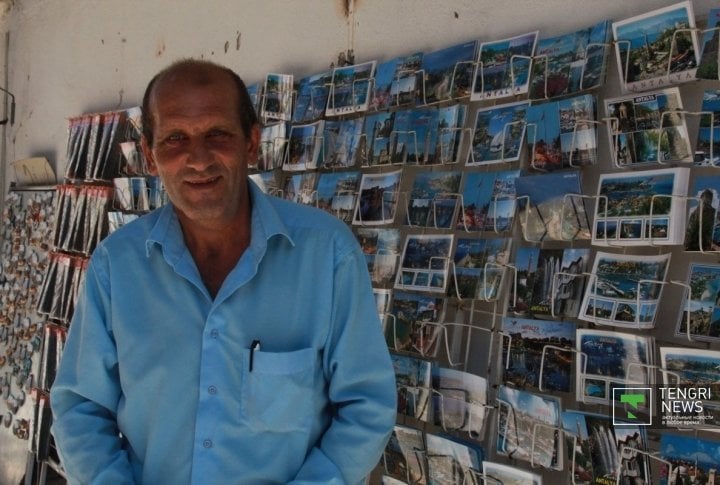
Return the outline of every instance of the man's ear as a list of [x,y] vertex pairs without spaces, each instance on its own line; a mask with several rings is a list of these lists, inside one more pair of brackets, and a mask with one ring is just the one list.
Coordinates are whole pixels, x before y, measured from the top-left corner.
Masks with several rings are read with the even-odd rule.
[[253,164],[255,160],[257,160],[260,143],[261,136],[260,125],[256,123],[251,127],[249,137],[247,137],[247,144],[248,154]]
[[148,169],[149,174],[154,176],[158,176],[157,168],[152,151],[148,144],[146,137],[142,135],[141,140],[141,149],[146,161]]

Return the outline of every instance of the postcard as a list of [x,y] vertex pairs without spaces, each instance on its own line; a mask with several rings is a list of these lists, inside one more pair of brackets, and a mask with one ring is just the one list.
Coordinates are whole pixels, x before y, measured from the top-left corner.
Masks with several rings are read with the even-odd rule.
[[445,293],[447,289],[447,283],[454,235],[450,234],[408,234],[406,238],[400,266],[395,283],[395,288],[411,290]]
[[431,375],[433,365],[431,361],[422,359],[409,355],[403,355],[391,353],[391,358],[396,377],[396,383],[398,396],[397,401],[397,413],[425,421],[429,420],[430,399],[432,382]]
[[263,100],[261,104],[260,117],[265,120],[269,120],[290,121],[292,117],[293,86],[293,74],[285,74],[267,73],[263,93]]
[[387,316],[385,326],[385,337],[390,349],[399,352],[407,352],[424,357],[434,357],[437,353],[442,335],[442,323],[444,316],[445,299],[440,297],[401,291],[394,291],[390,312]]
[[648,163],[663,163],[672,161],[685,162],[693,162],[693,156],[679,89],[675,87],[658,91],[605,99],[605,110],[608,123],[609,144],[615,166],[622,167]]
[[277,122],[265,125],[261,129],[261,134],[260,145],[258,151],[258,159],[254,167],[261,171],[268,171],[282,167],[285,157],[285,151],[287,144],[287,123],[283,122]]
[[[627,424],[617,427],[613,426],[612,419],[607,415],[595,414],[571,410],[562,412],[562,420],[567,452],[574,464],[573,475],[573,483],[579,485],[599,485],[611,483],[631,483],[636,480],[640,483],[652,483],[649,463],[644,454],[626,451],[622,452],[624,447],[647,452],[648,446],[644,431],[640,426]],[[622,472],[618,479],[618,468]]]
[[316,187],[319,174],[316,172],[305,172],[303,173],[293,174],[285,179],[284,198],[300,204],[316,206],[318,194],[316,190]]
[[516,193],[518,204],[518,215],[524,240],[532,242],[540,242],[548,240],[564,241],[590,239],[591,235],[587,213],[581,187],[580,171],[574,170],[535,175],[521,176],[516,179]]
[[530,166],[537,170],[546,171],[597,164],[597,137],[595,97],[590,94],[530,106],[527,110],[527,142],[530,159]]
[[691,1],[685,1],[617,22],[613,22],[612,27],[615,44],[616,56],[621,85],[624,91],[643,91],[677,83],[694,80],[698,63],[698,42],[695,30],[695,21]]
[[292,123],[297,124],[309,123],[318,120],[324,115],[326,110],[332,77],[330,70],[303,78],[298,82],[295,106],[292,117]]
[[572,363],[574,359],[573,351],[575,340],[576,325],[571,322],[508,317],[502,319],[501,331],[504,338],[502,351],[503,381],[519,388],[529,388],[538,389],[542,387],[542,392],[571,392]]
[[[711,89],[704,91],[701,107],[701,114],[694,157],[695,164],[705,166],[718,166],[720,163],[720,89]],[[720,28],[715,31],[720,33]]]
[[716,80],[720,79],[720,73],[718,70],[718,62],[720,59],[720,54],[719,50],[720,44],[720,8],[711,8],[708,13],[707,23],[700,42],[701,46],[701,51],[699,63],[696,73],[696,77],[700,79],[711,79]]
[[262,82],[255,83],[246,85],[246,88],[251,101],[253,107],[255,111],[259,116],[260,110],[263,86]]
[[448,229],[452,227],[460,201],[458,192],[462,174],[460,171],[417,171],[415,176],[409,198],[407,210],[407,224],[413,226],[441,228]]
[[360,174],[356,171],[349,171],[345,172],[324,172],[319,174],[316,191],[316,206],[334,215],[345,222],[351,222],[358,195],[358,189]]
[[506,238],[479,239],[475,238],[459,238],[453,257],[453,271],[451,275],[450,288],[448,294],[463,299],[477,299],[485,301],[494,301],[498,299],[504,286],[512,239]]
[[510,299],[508,311],[518,315],[526,315],[534,317],[552,317],[575,318],[579,312],[586,282],[585,274],[591,267],[591,250],[580,248],[548,249],[535,246],[531,247],[523,246],[516,251],[513,263],[517,273],[517,281]]
[[579,315],[580,319],[602,325],[637,328],[653,328],[659,302],[670,262],[670,253],[655,255],[638,255],[609,253],[597,251]]
[[469,96],[472,84],[477,48],[477,41],[470,41],[424,54],[422,60],[421,77],[418,91],[420,95],[417,100],[417,104],[429,104]]
[[303,171],[317,169],[318,163],[322,160],[323,150],[323,137],[324,121],[320,120],[313,123],[301,125],[291,125],[285,160],[283,164],[283,170],[288,171]]
[[720,251],[720,226],[718,219],[718,209],[720,205],[720,175],[697,174],[694,179],[693,185],[688,194],[688,211],[683,246],[686,251],[692,251],[713,252]]
[[520,468],[516,467],[488,461],[483,461],[482,465],[483,471],[483,475],[487,478],[486,483],[490,484],[495,483],[500,483],[503,485],[542,485],[542,476]]
[[685,198],[688,192],[689,169],[685,167],[618,173],[605,173],[600,175],[595,206],[595,220],[592,238],[592,245],[606,246],[661,245],[669,245],[682,244],[685,230]]
[[324,122],[323,143],[323,166],[327,168],[346,168],[355,166],[358,159],[358,152],[360,148],[363,135],[363,126],[364,118],[360,117],[346,120],[328,120]]
[[529,93],[531,99],[549,99],[599,87],[604,83],[611,33],[609,20],[604,20],[590,27],[572,33],[546,38],[539,38],[534,58],[531,83]]
[[436,108],[423,108],[419,109],[410,109],[395,111],[396,115],[392,131],[390,135],[390,161],[394,164],[403,164],[430,165],[436,163],[438,142],[439,112]]
[[487,404],[487,380],[480,376],[458,370],[435,366],[432,371],[433,387],[434,392],[432,396],[433,423],[446,431],[465,432],[474,440],[482,441],[484,436],[486,419],[489,408]]
[[535,31],[505,39],[491,42],[484,42],[480,44],[477,60],[478,64],[473,79],[471,101],[494,99],[528,93],[532,57],[534,53],[539,31]]
[[360,225],[376,225],[389,224],[394,221],[399,195],[400,180],[402,171],[398,170],[392,172],[378,173],[362,173],[358,202],[354,212],[353,224]]
[[676,329],[676,336],[685,337],[692,340],[711,341],[720,339],[720,264],[692,262],[688,267],[687,285],[690,291],[686,290],[680,307],[680,312]]
[[414,103],[416,90],[417,72],[422,64],[423,53],[418,52],[410,55],[397,57],[377,64],[372,98],[369,108],[375,111],[380,111],[395,107]]
[[426,451],[424,433],[420,430],[402,425],[396,425],[383,454],[384,471],[387,476],[409,484],[428,485],[427,472]]
[[490,107],[481,108],[477,110],[473,131],[472,145],[466,164],[470,166],[481,165],[492,163],[511,162],[519,160],[521,149],[524,143],[526,128],[526,116],[529,102],[525,101]]
[[360,150],[363,166],[387,165],[391,163],[391,155],[394,151],[391,146],[391,143],[397,111],[390,112],[386,111],[377,113],[367,114],[365,117],[364,136],[362,141]]
[[609,404],[612,400],[612,385],[640,385],[653,383],[653,373],[647,372],[647,366],[652,364],[652,338],[618,332],[587,329],[577,329],[576,338],[576,349],[584,355],[585,367],[585,374],[580,369],[576,373],[576,392],[577,400],[586,403]]
[[556,470],[563,470],[562,450],[560,446],[559,430],[561,425],[560,412],[560,402],[558,398],[528,392],[501,385],[498,389],[498,433],[496,445],[496,451],[500,454],[511,457],[516,460],[529,462],[533,465]]
[[459,440],[458,438],[427,433],[426,438],[429,483],[435,484],[466,485],[466,476],[469,471],[479,471],[484,455],[482,448],[477,444]]
[[400,252],[400,234],[399,229],[393,228],[356,227],[355,233],[366,259],[371,279],[373,286],[377,286],[384,287],[389,285],[394,281],[396,268],[399,262]]
[[458,215],[458,219],[455,225],[455,230],[504,232],[511,230],[514,219],[517,200],[515,182],[520,173],[519,169],[506,171],[484,172],[466,172],[463,183],[462,200],[462,214]]
[[435,159],[435,163],[444,164],[458,163],[460,154],[464,141],[464,129],[467,107],[461,104],[452,105],[438,108],[438,147],[436,151],[438,155]]
[[658,485],[672,485],[691,484],[710,485],[716,481],[717,471],[720,467],[720,440],[703,438],[692,435],[674,434],[667,432],[661,432],[660,437],[658,457],[670,462],[671,467],[669,471],[665,465],[663,476],[658,481]]
[[391,294],[393,293],[389,289],[375,288],[374,286],[373,290],[374,298],[375,296],[376,307],[381,324],[383,326],[386,322],[386,316],[390,309]]
[[369,62],[339,67],[333,69],[326,116],[337,116],[345,114],[350,114],[367,111],[370,100],[372,83],[375,73],[376,61]]

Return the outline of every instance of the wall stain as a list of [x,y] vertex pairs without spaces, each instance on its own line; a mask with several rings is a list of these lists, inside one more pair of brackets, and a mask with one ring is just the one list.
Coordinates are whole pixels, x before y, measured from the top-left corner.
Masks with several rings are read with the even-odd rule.
[[226,41],[224,45],[224,52],[227,53],[229,48],[229,41]]
[[159,40],[157,45],[156,52],[156,57],[159,57],[163,55],[166,49],[164,41],[160,40]]
[[239,50],[240,50],[241,42],[241,36],[242,34],[238,31],[237,30],[236,39],[236,51]]

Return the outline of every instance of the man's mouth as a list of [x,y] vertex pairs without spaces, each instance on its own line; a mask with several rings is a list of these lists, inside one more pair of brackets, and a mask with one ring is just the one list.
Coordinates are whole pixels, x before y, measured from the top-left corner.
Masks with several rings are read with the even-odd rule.
[[220,176],[214,176],[216,177],[211,177],[200,179],[187,180],[184,182],[195,187],[200,187],[212,185],[220,179]]

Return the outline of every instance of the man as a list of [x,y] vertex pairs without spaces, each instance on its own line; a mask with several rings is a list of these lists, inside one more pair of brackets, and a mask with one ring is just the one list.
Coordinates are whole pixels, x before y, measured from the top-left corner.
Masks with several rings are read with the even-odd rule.
[[53,432],[70,483],[218,484],[223,483],[358,483],[377,464],[395,420],[394,374],[378,320],[364,258],[347,226],[327,213],[264,195],[247,177],[247,164],[256,158],[261,133],[244,84],[232,71],[208,62],[190,60],[173,64],[150,81],[143,102],[143,150],[152,173],[160,175],[172,203],[116,231],[94,250],[72,322],[61,365],[51,393],[54,418]]

